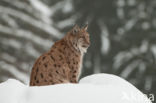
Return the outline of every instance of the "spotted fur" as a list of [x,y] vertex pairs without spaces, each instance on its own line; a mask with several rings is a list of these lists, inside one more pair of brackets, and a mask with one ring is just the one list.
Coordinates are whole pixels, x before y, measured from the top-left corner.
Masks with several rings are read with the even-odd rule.
[[89,35],[87,31],[87,26],[80,29],[77,25],[73,27],[73,29],[68,32],[65,36],[65,37],[58,41],[54,43],[54,44],[50,50],[39,57],[36,61],[32,69],[30,81],[30,86],[36,86],[49,85],[63,83],[77,83],[81,72],[82,62],[83,56],[90,44]]

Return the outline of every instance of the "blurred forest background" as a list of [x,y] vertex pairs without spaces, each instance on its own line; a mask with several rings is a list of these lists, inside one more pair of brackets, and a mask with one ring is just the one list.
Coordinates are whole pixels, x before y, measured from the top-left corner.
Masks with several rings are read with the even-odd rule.
[[10,78],[15,78],[23,82],[28,84],[31,70],[32,66],[34,62],[39,56],[50,48],[55,41],[63,37],[68,30],[75,24],[82,26],[87,23],[89,24],[89,30],[91,41],[91,45],[87,53],[84,58],[83,69],[81,77],[92,74],[97,73],[111,73],[120,76],[124,78],[133,84],[143,92],[146,93],[152,93],[156,95],[156,11],[156,0],[0,0],[0,83]]

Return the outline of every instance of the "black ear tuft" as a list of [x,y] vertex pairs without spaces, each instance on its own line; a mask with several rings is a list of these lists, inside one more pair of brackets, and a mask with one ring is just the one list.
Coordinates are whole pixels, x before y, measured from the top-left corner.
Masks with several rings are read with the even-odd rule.
[[88,28],[88,24],[87,24],[83,27],[83,28],[86,32]]
[[78,25],[75,25],[72,30],[72,34],[77,34],[75,33],[79,32],[80,29]]

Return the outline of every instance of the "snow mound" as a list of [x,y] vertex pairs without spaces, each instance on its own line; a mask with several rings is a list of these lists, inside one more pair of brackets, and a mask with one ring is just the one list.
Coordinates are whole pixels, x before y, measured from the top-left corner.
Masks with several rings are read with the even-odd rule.
[[13,79],[11,79],[7,80],[7,81],[0,84],[0,103],[20,103],[17,101],[19,101],[21,97],[24,92],[24,89],[27,87],[25,85],[18,81]]
[[[13,79],[9,79],[9,80],[0,84],[0,103],[151,103],[139,90],[129,83],[121,78],[113,75],[107,74],[95,74],[81,79],[79,84],[62,84],[47,86],[38,86],[30,87],[23,84],[18,81]],[[133,94],[135,96],[132,98]]]
[[135,87],[134,86],[130,84],[130,83],[118,76],[112,74],[108,74],[102,73],[100,74],[96,74],[89,76],[87,76],[81,79],[80,82],[81,83],[89,84],[100,85],[106,85],[104,86],[109,85],[120,86],[124,87],[125,85],[125,87],[129,86],[127,87],[131,86]]

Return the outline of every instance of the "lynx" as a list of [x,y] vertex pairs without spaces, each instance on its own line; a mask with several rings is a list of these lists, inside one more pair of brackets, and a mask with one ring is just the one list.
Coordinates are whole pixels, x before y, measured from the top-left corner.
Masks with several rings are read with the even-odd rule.
[[30,86],[37,86],[50,85],[64,83],[77,83],[81,72],[82,62],[84,53],[86,53],[87,49],[88,48],[90,44],[89,35],[87,31],[88,25],[82,28],[76,25],[77,26],[75,26],[60,40],[54,43],[54,44],[49,51],[40,56],[36,61],[32,69],[30,81]]

